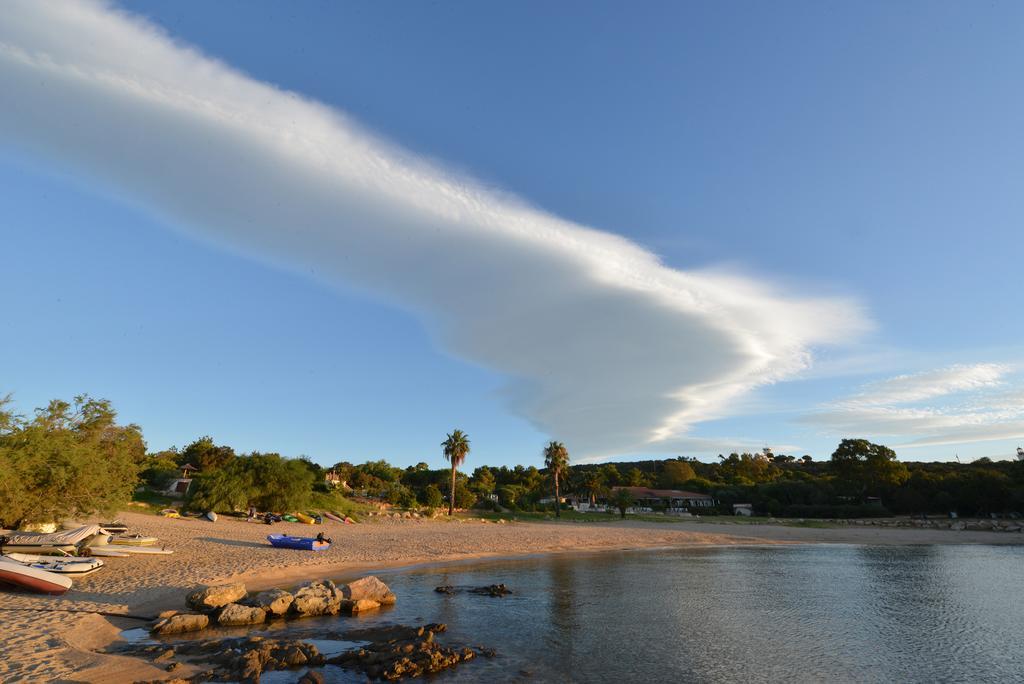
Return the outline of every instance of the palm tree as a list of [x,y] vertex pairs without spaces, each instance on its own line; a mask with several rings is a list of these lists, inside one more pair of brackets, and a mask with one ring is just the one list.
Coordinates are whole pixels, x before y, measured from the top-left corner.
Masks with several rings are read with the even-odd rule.
[[457,469],[464,461],[470,450],[470,443],[467,435],[460,430],[456,429],[452,433],[447,435],[447,439],[440,444],[444,449],[444,456],[451,464],[451,485],[449,507],[449,516],[453,515],[455,503],[456,473]]
[[556,441],[551,441],[544,450],[545,464],[552,475],[554,480],[555,494],[556,517],[560,517],[560,506],[559,483],[560,478],[567,469],[569,462],[569,454],[564,444]]
[[602,473],[596,469],[588,473],[584,480],[583,485],[589,494],[589,501],[591,506],[595,505],[597,496],[604,488],[605,479]]

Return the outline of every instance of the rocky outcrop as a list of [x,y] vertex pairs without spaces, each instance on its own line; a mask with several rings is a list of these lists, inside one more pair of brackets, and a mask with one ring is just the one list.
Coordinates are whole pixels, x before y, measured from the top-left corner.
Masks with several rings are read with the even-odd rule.
[[177,614],[170,617],[158,620],[151,629],[152,633],[159,635],[169,635],[204,630],[209,624],[209,616],[202,614],[189,614]]
[[244,583],[233,583],[223,585],[211,586],[192,592],[187,598],[188,605],[195,610],[205,610],[219,608],[238,601],[246,596],[246,589]]
[[217,617],[218,624],[225,626],[234,626],[253,625],[262,623],[266,620],[267,613],[263,608],[247,606],[235,603],[231,603],[223,607]]
[[327,662],[359,670],[372,679],[398,680],[408,677],[421,677],[436,673],[472,659],[477,654],[470,648],[451,648],[442,646],[435,641],[435,634],[446,630],[445,624],[430,624],[419,628],[398,626],[371,629],[348,633],[348,637],[357,640],[371,642],[364,647],[333,658]]
[[323,615],[335,615],[339,613],[341,602],[343,598],[341,591],[329,580],[316,580],[305,583],[295,594],[290,609],[290,613],[301,617]]
[[277,617],[286,615],[294,600],[294,596],[289,592],[276,588],[261,592],[241,602],[245,605],[260,608],[269,616]]
[[386,584],[373,575],[361,578],[342,587],[342,595],[344,599],[355,602],[366,600],[374,601],[381,605],[390,605],[396,603],[396,597]]
[[[258,682],[262,673],[266,671],[323,665],[324,659],[313,644],[300,641],[281,641],[256,637],[250,637],[246,639],[229,642],[221,642],[212,659],[223,667],[221,674],[222,678],[245,682]],[[203,650],[210,652],[209,645],[204,645]]]

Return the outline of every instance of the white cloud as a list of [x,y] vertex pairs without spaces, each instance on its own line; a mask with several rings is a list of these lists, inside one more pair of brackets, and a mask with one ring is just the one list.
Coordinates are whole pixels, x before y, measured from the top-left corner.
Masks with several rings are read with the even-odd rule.
[[936,370],[914,374],[901,375],[885,380],[868,384],[859,395],[851,398],[846,403],[854,405],[880,405],[910,403],[957,393],[998,386],[1003,378],[1010,370],[1008,366],[990,363],[982,363],[971,365],[956,365]]
[[803,422],[810,423],[842,436],[895,437],[902,441],[894,446],[909,448],[1024,438],[1024,381],[1017,375],[1015,365],[981,363],[971,365],[956,365],[916,374],[902,375],[868,384],[851,397],[832,403],[803,418]]
[[758,281],[714,271],[683,272],[665,267],[655,256],[628,240],[563,220],[451,174],[367,133],[343,114],[245,76],[176,42],[142,20],[99,3],[16,0],[5,3],[0,28],[0,77],[5,99],[0,111],[0,137],[48,158],[199,238],[285,268],[309,272],[335,286],[355,287],[396,303],[417,315],[447,350],[464,359],[501,371],[510,378],[504,395],[511,409],[583,455],[654,451],[682,435],[696,422],[727,414],[730,401],[757,386],[781,380],[807,367],[812,346],[845,340],[868,327],[864,315],[852,300],[788,296]]

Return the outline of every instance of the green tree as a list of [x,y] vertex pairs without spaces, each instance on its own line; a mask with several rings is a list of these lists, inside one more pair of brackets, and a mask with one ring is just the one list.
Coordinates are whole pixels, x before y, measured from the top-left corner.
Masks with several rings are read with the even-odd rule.
[[613,503],[619,511],[622,519],[625,519],[627,509],[635,503],[632,495],[628,489],[622,488],[620,487],[615,489],[612,500]]
[[604,481],[607,486],[617,486],[623,484],[622,477],[617,467],[613,464],[606,464],[601,467],[600,471]]
[[696,478],[696,474],[692,466],[687,461],[671,460],[665,462],[663,468],[661,475],[661,483],[667,488],[672,488],[680,486],[684,483]]
[[18,527],[25,523],[58,521],[68,517],[98,513],[111,513],[129,502],[145,456],[145,446],[140,429],[136,425],[118,426],[115,413],[109,402],[79,395],[71,403],[55,399],[45,408],[37,409],[34,418],[27,420],[4,408],[5,402],[0,402],[0,527]]
[[632,467],[627,473],[625,480],[628,486],[642,487],[646,487],[651,484],[645,474],[638,467]]
[[393,466],[385,460],[381,459],[376,461],[368,461],[355,469],[385,482],[398,482],[403,471]]
[[477,496],[469,487],[467,483],[464,479],[458,479],[456,486],[457,499],[462,507],[468,509],[472,508],[477,503]]
[[446,439],[442,444],[444,457],[451,463],[451,482],[449,508],[448,516],[453,515],[456,496],[456,471],[463,462],[470,451],[470,442],[467,435],[457,428],[452,433],[448,434]]
[[569,455],[568,451],[563,443],[551,440],[544,450],[545,465],[552,476],[554,484],[555,496],[555,507],[556,517],[560,517],[560,479],[567,469],[569,465]]
[[422,501],[425,505],[431,508],[440,508],[443,504],[443,496],[439,488],[435,485],[431,484],[424,489],[424,494]]
[[481,466],[475,469],[470,479],[470,488],[475,492],[481,496],[486,496],[494,492],[496,481],[492,471],[486,466]]
[[314,474],[300,459],[286,459],[275,453],[255,453],[236,458],[223,467],[199,474],[194,480],[189,499],[189,506],[199,510],[231,511],[244,510],[250,503],[261,510],[284,512],[303,508],[308,504],[314,482]]
[[905,465],[898,462],[895,452],[886,446],[872,443],[865,439],[843,439],[831,457],[830,468],[837,478],[844,483],[849,491],[859,497],[862,502],[867,495],[881,492],[881,488],[900,485],[908,479],[909,474]]
[[230,446],[217,446],[210,436],[204,436],[187,445],[181,452],[179,457],[181,464],[189,463],[196,466],[203,472],[215,470],[227,466],[235,457],[235,452]]
[[778,478],[782,471],[773,463],[771,458],[765,453],[758,453],[754,454],[746,453],[741,454],[731,453],[728,458],[719,456],[720,462],[718,470],[720,477],[727,482],[737,484],[752,484],[771,481]]
[[163,489],[178,477],[180,470],[178,464],[179,453],[175,450],[171,449],[147,455],[142,463],[140,476],[143,482],[156,489]]

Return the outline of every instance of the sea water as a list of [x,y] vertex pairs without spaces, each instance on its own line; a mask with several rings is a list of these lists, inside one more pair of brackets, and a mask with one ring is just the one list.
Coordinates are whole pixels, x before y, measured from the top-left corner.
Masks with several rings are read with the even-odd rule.
[[[449,628],[441,643],[495,648],[497,657],[476,659],[434,678],[439,681],[638,682],[1024,682],[1024,547],[796,545],[565,555],[425,567],[380,575],[400,598],[394,608],[358,618],[329,618],[333,630],[343,621],[359,628],[388,623],[445,622]],[[480,596],[464,589],[498,583],[505,583],[514,593],[503,597]],[[365,681],[332,666],[322,670],[328,682]],[[266,675],[267,684],[295,681],[297,672]],[[283,630],[308,629],[312,621],[300,619]],[[454,585],[453,596],[432,591],[439,585]]]

